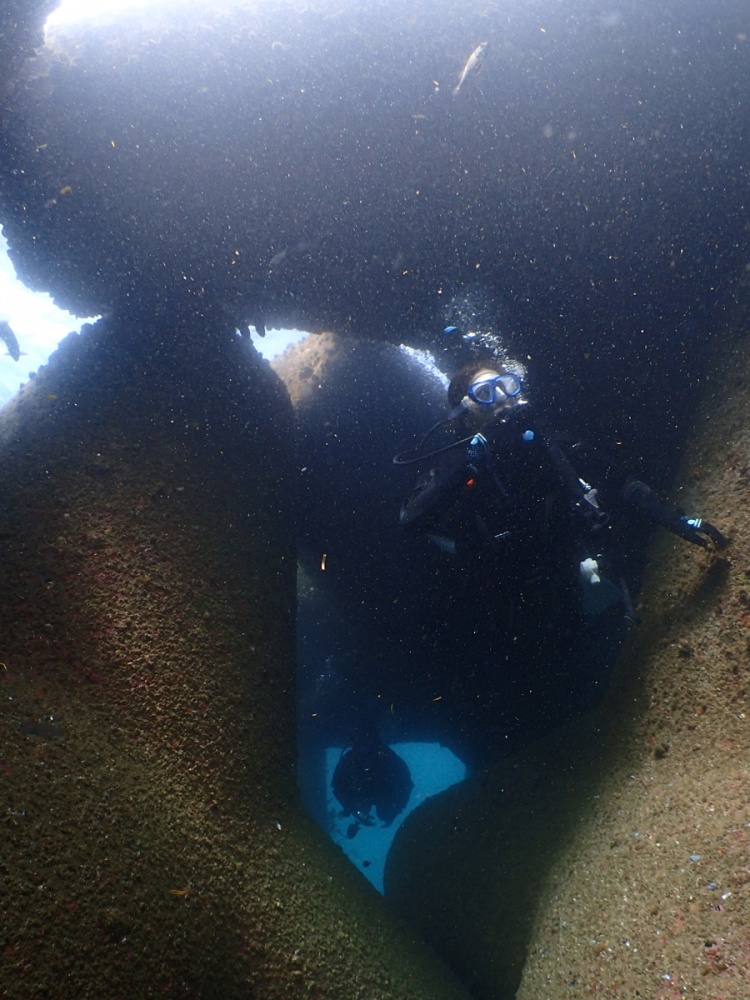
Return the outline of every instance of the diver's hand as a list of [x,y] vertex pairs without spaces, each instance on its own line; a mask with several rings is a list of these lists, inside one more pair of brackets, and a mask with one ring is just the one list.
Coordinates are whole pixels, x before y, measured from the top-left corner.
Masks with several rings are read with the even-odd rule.
[[686,540],[701,547],[723,549],[730,541],[715,526],[699,517],[691,517],[681,516],[667,507],[646,484],[633,479],[625,485],[622,496],[624,501],[640,510],[647,518]]
[[680,536],[693,543],[705,548],[723,549],[730,540],[725,536],[711,523],[698,517],[680,517],[680,527],[675,531]]

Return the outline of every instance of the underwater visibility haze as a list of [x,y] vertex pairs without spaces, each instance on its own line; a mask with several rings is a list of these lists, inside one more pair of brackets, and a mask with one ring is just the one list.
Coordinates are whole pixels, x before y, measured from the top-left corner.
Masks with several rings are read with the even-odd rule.
[[[281,0],[149,5],[47,26],[51,0],[26,0],[0,13],[0,224],[18,277],[84,322],[0,411],[0,777],[5,821],[0,995],[15,1000],[116,997],[551,1000],[608,997],[746,996],[750,974],[748,656],[750,350],[749,203],[750,10],[724,0],[503,2]],[[0,304],[2,384],[20,381],[33,321]],[[257,348],[277,329],[309,332],[269,365]],[[499,532],[476,497],[484,482],[500,493],[511,527]],[[570,508],[596,526],[592,550],[580,546]],[[564,587],[551,586],[545,561],[571,570]],[[456,519],[458,478],[473,515]],[[479,383],[448,383],[470,361]],[[647,516],[619,517],[623,496]],[[484,417],[494,407],[507,438]],[[565,504],[546,485],[565,482]]]

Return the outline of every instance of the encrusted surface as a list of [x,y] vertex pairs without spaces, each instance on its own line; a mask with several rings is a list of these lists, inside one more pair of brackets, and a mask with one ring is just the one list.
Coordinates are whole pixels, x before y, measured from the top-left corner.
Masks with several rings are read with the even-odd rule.
[[[2,576],[0,580],[0,784],[3,814],[1,995],[9,1000],[129,997],[460,997],[461,992],[403,928],[393,926],[377,898],[301,813],[294,784],[293,654],[295,565],[288,480],[293,452],[291,406],[279,382],[242,342],[230,338],[209,347],[210,331],[169,328],[112,333],[104,323],[68,340],[0,418]],[[190,345],[167,369],[156,362],[174,337]]]

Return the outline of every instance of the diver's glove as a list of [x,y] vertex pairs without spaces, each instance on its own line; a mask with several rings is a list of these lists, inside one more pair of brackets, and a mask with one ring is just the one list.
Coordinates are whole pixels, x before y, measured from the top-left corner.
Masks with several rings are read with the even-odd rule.
[[729,539],[725,536],[711,523],[698,517],[693,518],[681,517],[682,529],[674,532],[687,540],[706,548],[713,546],[718,549],[724,548],[728,543]]
[[672,511],[659,499],[647,485],[639,481],[630,481],[623,490],[623,499],[629,504],[638,508],[653,521],[661,525],[673,533],[692,543],[705,548],[711,547],[722,548],[728,544],[728,540],[715,526],[700,518],[689,518]]

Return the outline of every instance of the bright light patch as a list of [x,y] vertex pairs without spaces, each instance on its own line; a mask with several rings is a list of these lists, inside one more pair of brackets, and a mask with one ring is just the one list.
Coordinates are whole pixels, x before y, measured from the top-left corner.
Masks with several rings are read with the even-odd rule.
[[6,241],[0,232],[0,319],[9,323],[17,338],[21,352],[20,360],[15,362],[5,350],[5,345],[0,343],[0,405],[5,404],[28,378],[29,374],[45,363],[58,344],[68,333],[79,330],[84,323],[93,321],[79,318],[57,307],[49,294],[31,291],[18,279],[8,254]]
[[309,336],[307,332],[297,330],[280,329],[276,330],[269,330],[264,338],[253,337],[253,344],[260,354],[267,360],[272,360],[284,351],[288,346],[295,344]]
[[[4,405],[28,379],[30,373],[36,371],[45,364],[62,339],[70,332],[78,332],[84,323],[94,322],[96,318],[81,319],[57,307],[49,294],[31,291],[17,277],[8,253],[7,243],[0,229],[0,321],[7,321],[17,337],[21,352],[20,361],[14,361],[7,352],[4,344],[0,341],[0,406]],[[309,335],[305,332],[294,330],[271,330],[265,338],[253,337],[253,343],[261,355],[270,361],[288,347]]]
[[330,747],[325,750],[328,825],[328,832],[332,840],[339,845],[347,857],[381,894],[384,890],[384,872],[388,853],[397,830],[411,812],[428,798],[465,779],[466,767],[448,748],[437,743],[392,743],[392,748],[408,766],[414,786],[406,807],[389,827],[383,827],[377,820],[373,826],[360,826],[354,837],[346,835],[353,825],[351,816],[343,817],[341,806],[333,794],[332,785],[333,773],[342,753],[342,748]]
[[51,14],[46,23],[46,28],[51,28],[64,24],[68,24],[103,15],[110,15],[137,8],[147,8],[152,0],[64,0],[58,9]]
[[177,0],[152,0],[62,0],[59,8],[50,15],[45,26],[46,31],[60,26],[74,24],[87,21],[109,19],[119,14],[135,11],[152,11],[156,8],[164,9],[169,7],[186,6],[186,0],[181,3]]

